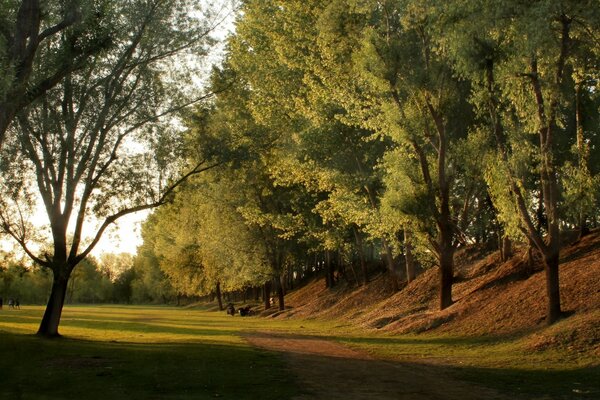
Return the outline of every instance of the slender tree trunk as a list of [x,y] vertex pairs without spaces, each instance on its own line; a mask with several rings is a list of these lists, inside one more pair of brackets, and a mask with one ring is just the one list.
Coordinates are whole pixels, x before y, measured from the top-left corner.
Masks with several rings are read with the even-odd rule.
[[265,283],[263,289],[263,297],[265,310],[269,309],[271,306],[270,296],[271,294],[271,282],[269,281]]
[[504,235],[503,234],[501,241],[500,254],[501,252],[501,260],[504,262],[511,258],[513,254],[512,247],[512,242],[508,236]]
[[334,270],[333,265],[331,261],[331,253],[328,249],[325,253],[326,260],[325,262],[326,266],[325,270],[326,276],[326,288],[333,288],[334,284]]
[[398,281],[396,274],[396,270],[392,252],[390,247],[387,242],[387,240],[383,238],[382,240],[382,244],[384,251],[385,260],[390,278],[392,284],[392,288],[395,293],[400,289]]
[[416,268],[415,261],[412,250],[413,248],[411,242],[411,233],[408,229],[404,229],[404,247],[406,268],[407,282],[410,283],[415,279],[416,275]]
[[[588,150],[584,139],[583,118],[583,113],[581,105],[581,93],[583,84],[583,80],[579,78],[575,86],[576,119],[576,134],[578,154],[578,167],[583,170],[583,169],[588,170]],[[578,228],[579,232],[578,237],[580,239],[589,234],[589,228],[586,222],[587,218],[583,211],[580,211],[578,219]]]
[[362,274],[363,280],[363,285],[366,285],[368,282],[368,273],[364,250],[364,246],[361,234],[360,234],[356,228],[353,228],[359,257]]
[[282,277],[277,275],[276,279],[277,291],[279,310],[281,311],[285,310],[285,301],[284,296],[285,298],[285,293],[284,288],[282,282]]
[[254,301],[258,301],[260,296],[260,288],[258,287],[254,287]]
[[53,275],[53,282],[50,297],[47,304],[46,309],[37,333],[38,335],[46,337],[56,337],[60,336],[58,329],[64,304],[70,273],[65,272],[57,268]]
[[215,293],[217,300],[219,308],[221,311],[225,308],[223,308],[223,303],[222,294],[220,286],[220,282],[217,282],[215,290]]

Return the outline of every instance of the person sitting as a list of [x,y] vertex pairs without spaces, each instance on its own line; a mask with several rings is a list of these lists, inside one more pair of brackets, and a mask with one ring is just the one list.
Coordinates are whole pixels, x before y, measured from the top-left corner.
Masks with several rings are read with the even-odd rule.
[[250,306],[245,306],[247,307],[241,307],[238,309],[240,316],[246,316],[250,315]]
[[226,310],[227,314],[232,316],[235,315],[235,310],[236,312],[234,305],[231,303],[229,303],[226,308]]

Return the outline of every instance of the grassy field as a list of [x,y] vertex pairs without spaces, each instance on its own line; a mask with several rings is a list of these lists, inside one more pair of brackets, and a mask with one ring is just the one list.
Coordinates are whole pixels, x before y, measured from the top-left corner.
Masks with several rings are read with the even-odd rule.
[[[79,306],[65,308],[60,331],[64,337],[56,340],[39,339],[35,334],[43,311],[42,307],[26,307],[19,311],[3,309],[0,315],[0,399],[201,399],[225,398],[236,399],[276,399],[289,398],[297,390],[278,355],[250,348],[239,334],[244,330],[257,329],[262,320],[234,318],[221,314],[162,307]],[[277,323],[270,329],[278,329]]]
[[241,399],[287,399],[300,391],[280,355],[251,348],[242,337],[245,332],[264,331],[328,337],[383,358],[429,364],[456,377],[527,398],[570,399],[600,399],[600,367],[594,354],[572,354],[566,351],[527,352],[517,338],[469,338],[421,336],[392,336],[350,328],[335,321],[293,320],[230,317],[224,314],[195,309],[125,306],[70,306],[65,308],[60,331],[64,337],[56,340],[41,339],[34,335],[44,310],[40,307],[26,307],[20,311],[3,309],[0,316],[0,399],[207,399],[218,398]]

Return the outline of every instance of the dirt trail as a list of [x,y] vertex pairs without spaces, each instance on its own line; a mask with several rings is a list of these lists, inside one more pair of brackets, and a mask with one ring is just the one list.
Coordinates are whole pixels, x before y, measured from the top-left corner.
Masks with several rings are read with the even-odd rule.
[[514,396],[503,396],[489,389],[480,387],[451,378],[440,366],[385,361],[376,359],[367,354],[319,337],[260,333],[245,334],[246,341],[257,347],[282,353],[292,374],[304,392],[293,400],[323,399],[332,400],[338,399],[351,400],[363,399],[394,400],[515,400]]

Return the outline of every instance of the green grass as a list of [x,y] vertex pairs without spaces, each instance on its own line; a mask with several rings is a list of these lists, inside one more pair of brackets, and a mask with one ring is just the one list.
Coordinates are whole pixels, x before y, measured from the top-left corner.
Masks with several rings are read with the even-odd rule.
[[0,399],[111,399],[285,399],[301,392],[279,354],[253,349],[243,338],[243,332],[264,331],[328,337],[382,358],[418,364],[427,363],[431,373],[449,373],[454,377],[497,389],[501,393],[518,395],[523,398],[574,399],[600,399],[600,367],[594,354],[569,353],[568,349],[547,351],[527,351],[522,337],[470,337],[415,335],[394,336],[352,327],[339,321],[231,317],[221,313],[197,309],[138,306],[69,306],[64,310],[60,331],[63,337],[54,341],[35,336],[43,311],[43,307],[27,307],[19,311],[3,309],[0,314]]
[[227,318],[220,314],[161,307],[126,307],[108,306],[92,307],[65,307],[60,330],[62,338],[53,340],[43,339],[34,335],[43,311],[41,307],[31,307],[18,311],[0,310],[0,399],[114,399],[286,399],[298,391],[279,355],[254,349],[246,344],[240,335],[244,329],[256,329],[260,319]]

